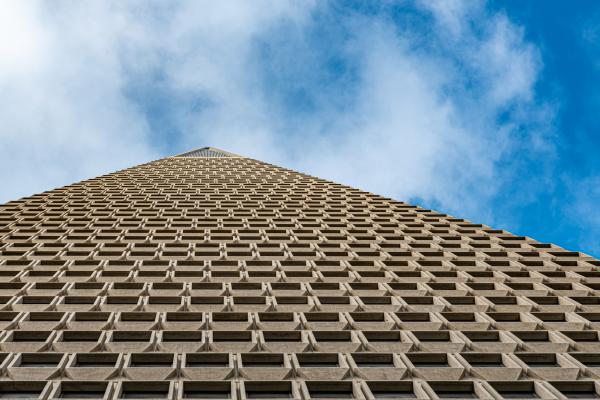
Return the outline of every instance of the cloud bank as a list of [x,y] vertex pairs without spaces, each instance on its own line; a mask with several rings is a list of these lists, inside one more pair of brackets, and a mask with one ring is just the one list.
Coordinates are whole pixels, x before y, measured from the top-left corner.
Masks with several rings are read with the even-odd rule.
[[549,138],[553,110],[536,98],[535,87],[543,67],[536,47],[524,39],[523,31],[502,14],[489,11],[485,2],[435,1],[359,3],[263,0],[218,2],[98,1],[52,3],[8,1],[0,18],[0,122],[0,177],[3,183],[1,202],[195,147],[211,145],[396,198],[421,202],[450,212],[491,223],[510,214],[510,208],[493,213],[492,205],[505,197],[527,199],[544,180],[525,182],[527,191],[514,191],[528,159],[553,156]]

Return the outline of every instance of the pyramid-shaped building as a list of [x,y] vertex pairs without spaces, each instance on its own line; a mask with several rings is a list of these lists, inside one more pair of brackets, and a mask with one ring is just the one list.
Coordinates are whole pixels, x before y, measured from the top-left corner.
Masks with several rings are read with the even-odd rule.
[[538,398],[545,399],[598,398],[600,373],[600,260],[544,243],[213,148],[202,148],[4,204],[0,209],[0,398],[211,399],[352,399]]

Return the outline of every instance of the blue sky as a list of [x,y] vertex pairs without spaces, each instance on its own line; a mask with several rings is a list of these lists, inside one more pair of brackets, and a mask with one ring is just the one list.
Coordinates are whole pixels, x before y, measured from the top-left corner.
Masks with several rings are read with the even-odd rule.
[[273,0],[208,2],[192,1],[118,1],[48,2],[30,0],[5,2],[0,18],[0,177],[2,202],[207,144],[323,177],[594,255],[600,255],[600,158],[599,110],[600,100],[600,8],[597,1],[405,1],[295,1]]

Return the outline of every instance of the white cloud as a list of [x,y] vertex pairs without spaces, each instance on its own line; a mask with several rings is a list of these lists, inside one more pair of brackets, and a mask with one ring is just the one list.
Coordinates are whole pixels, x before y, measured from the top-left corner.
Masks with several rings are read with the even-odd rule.
[[40,63],[46,55],[47,38],[45,37],[43,28],[37,23],[38,15],[36,7],[30,2],[7,2],[0,13],[0,53],[0,76],[18,78],[35,72]]
[[501,15],[488,15],[479,2],[467,10],[462,2],[429,2],[424,4],[434,17],[436,44],[447,47],[441,51],[424,52],[413,46],[411,33],[384,24],[372,25],[364,22],[359,44],[365,63],[357,108],[351,114],[341,116],[341,150],[336,146],[337,142],[324,140],[317,161],[308,169],[373,191],[404,199],[417,197],[440,205],[447,210],[475,215],[492,222],[494,218],[488,203],[505,181],[512,179],[515,172],[507,165],[502,169],[496,164],[526,141],[513,138],[515,124],[529,124],[528,118],[536,118],[535,113],[517,121],[498,122],[498,116],[509,107],[537,107],[530,102],[539,67],[535,49],[523,40],[521,31]]
[[44,190],[143,161],[156,155],[146,141],[147,128],[144,119],[121,93],[122,76],[118,56],[119,28],[114,26],[116,19],[101,7],[85,7],[80,3],[70,3],[73,9],[46,9],[44,3],[15,1],[2,4],[10,12],[2,17],[12,21],[9,28],[3,27],[2,62],[0,69],[0,122],[0,172],[2,187],[0,198],[5,201]]
[[[280,126],[289,128],[288,115],[269,115],[259,96],[240,91],[235,94],[251,103],[252,107],[238,107],[232,102],[221,108],[230,117],[200,125],[200,132],[210,126],[211,141],[236,151],[287,165],[320,176],[401,199],[420,198],[453,212],[475,216],[490,223],[496,218],[490,206],[493,197],[519,173],[510,163],[498,164],[528,148],[534,153],[545,143],[544,128],[537,123],[549,114],[544,106],[535,103],[533,90],[541,66],[536,48],[524,41],[521,29],[513,25],[502,15],[489,15],[480,2],[467,10],[462,3],[423,3],[434,19],[434,44],[445,48],[424,50],[415,46],[417,32],[399,28],[383,19],[354,16],[348,24],[354,28],[351,53],[359,60],[359,77],[353,96],[352,109],[330,107],[332,99],[324,99],[325,109],[302,120],[303,134],[282,144]],[[516,109],[515,116],[499,122],[501,113]],[[316,87],[330,97],[345,94]],[[519,127],[535,125],[531,132],[524,136]],[[251,138],[238,132],[251,132],[258,136]],[[235,117],[239,111],[247,112],[238,121]],[[256,123],[245,127],[241,122]]]
[[[535,48],[524,40],[522,31],[502,15],[489,13],[481,2],[421,2],[419,11],[432,18],[427,48],[421,46],[421,33],[410,24],[399,26],[381,15],[363,16],[321,2],[267,1],[259,2],[95,2],[63,2],[51,8],[45,3],[13,1],[8,25],[0,28],[1,36],[14,38],[9,44],[0,45],[0,114],[2,201],[158,157],[157,133],[151,129],[140,98],[132,99],[127,90],[131,82],[157,74],[167,94],[201,101],[204,106],[174,112],[173,119],[184,135],[164,140],[190,146],[213,145],[398,198],[421,198],[454,212],[465,212],[490,220],[489,201],[504,181],[510,180],[514,171],[508,167],[499,168],[496,163],[520,145],[522,139],[515,139],[516,126],[527,125],[538,110],[533,90],[540,66]],[[330,87],[313,78],[319,73],[318,47],[329,45],[324,38],[308,37],[307,31],[315,27],[317,14],[329,14],[329,22],[349,31],[350,39],[340,45],[357,70],[355,79]],[[302,87],[317,101],[316,109],[300,118],[269,93],[269,79],[261,75],[266,60],[281,69],[294,67],[282,85],[310,82]],[[285,29],[295,41],[277,43],[265,61],[257,51],[257,42],[266,35],[279,35]],[[499,115],[512,108],[528,110],[514,119],[499,121]]]
[[[127,96],[125,85],[138,74],[147,74],[158,65],[166,64],[168,85],[175,90],[205,92],[215,103],[230,107],[221,98],[234,102],[241,83],[245,80],[243,63],[247,46],[253,35],[272,19],[295,15],[300,6],[276,1],[266,1],[252,6],[247,2],[186,2],[172,8],[157,2],[57,2],[50,5],[43,1],[4,1],[0,19],[0,122],[0,178],[2,182],[0,201],[6,201],[149,160],[161,156],[153,145],[147,119],[139,106]],[[249,104],[233,104],[239,108]]]

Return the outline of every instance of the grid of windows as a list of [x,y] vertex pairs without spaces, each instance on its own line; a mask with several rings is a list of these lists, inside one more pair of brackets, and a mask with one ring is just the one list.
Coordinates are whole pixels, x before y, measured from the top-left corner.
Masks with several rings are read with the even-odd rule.
[[600,397],[596,379],[600,379],[600,261],[582,254],[296,172],[210,148],[164,159],[1,205],[0,209],[0,398],[289,398],[426,399],[449,398],[532,398],[555,399]]

